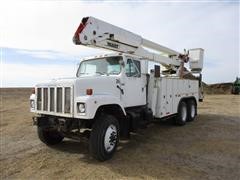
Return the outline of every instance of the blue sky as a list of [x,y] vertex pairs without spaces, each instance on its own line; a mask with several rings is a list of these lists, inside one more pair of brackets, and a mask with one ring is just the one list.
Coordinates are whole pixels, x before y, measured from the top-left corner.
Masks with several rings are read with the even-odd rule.
[[200,47],[205,49],[205,54],[203,74],[203,80],[208,83],[212,83],[233,81],[239,74],[239,3],[230,1],[220,2],[206,2],[202,3],[198,2],[191,3],[187,2],[182,3],[150,2],[120,2],[92,1],[88,3],[77,1],[14,1],[6,1],[0,5],[0,21],[1,73],[1,87],[27,87],[46,80],[59,77],[70,77],[75,76],[77,64],[81,57],[104,53],[104,51],[74,45],[72,42],[72,37],[82,18],[86,16],[93,16],[139,34],[145,38],[166,46],[176,50],[182,52],[185,47],[187,49]]

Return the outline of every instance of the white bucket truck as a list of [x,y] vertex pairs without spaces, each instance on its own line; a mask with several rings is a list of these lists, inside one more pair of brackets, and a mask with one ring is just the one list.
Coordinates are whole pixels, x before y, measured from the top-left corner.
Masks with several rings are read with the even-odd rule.
[[[48,145],[53,145],[61,142],[64,137],[78,139],[87,138],[89,142],[89,149],[92,156],[101,161],[109,159],[113,156],[120,138],[128,138],[131,132],[135,132],[139,127],[144,127],[151,122],[171,118],[175,118],[175,123],[181,126],[190,121],[193,121],[197,113],[197,108],[198,102],[203,100],[201,81],[201,72],[203,65],[203,49],[192,49],[182,54],[168,48],[145,39],[138,35],[100,20],[93,17],[84,17],[73,38],[74,44],[115,51],[115,54],[111,54],[82,59],[75,78],[53,80],[48,83],[41,84],[37,84],[30,98],[31,112],[35,113],[33,120],[38,130],[38,135],[41,141]],[[149,72],[149,62],[155,63],[154,69]],[[190,72],[184,67],[184,63],[189,63]],[[190,79],[185,77],[192,73],[197,74]]]

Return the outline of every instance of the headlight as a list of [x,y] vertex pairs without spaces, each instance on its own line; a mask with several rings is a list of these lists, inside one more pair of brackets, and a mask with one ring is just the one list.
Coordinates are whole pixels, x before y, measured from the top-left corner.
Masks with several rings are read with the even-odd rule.
[[85,104],[83,103],[79,103],[77,104],[78,112],[79,113],[85,113],[86,109],[85,108]]
[[35,104],[34,100],[30,100],[30,105],[31,109],[35,109]]

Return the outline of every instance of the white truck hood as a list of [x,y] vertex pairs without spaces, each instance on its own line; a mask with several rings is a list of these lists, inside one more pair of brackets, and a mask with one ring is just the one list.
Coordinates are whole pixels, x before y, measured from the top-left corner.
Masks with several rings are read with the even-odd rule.
[[118,76],[82,76],[84,77],[79,77],[55,79],[45,83],[40,83],[35,86],[38,87],[73,87],[74,89],[74,96],[76,97],[86,95],[86,89],[93,89],[93,94],[96,95],[104,95],[109,94],[118,97],[120,96],[120,92],[118,88],[116,83],[119,78]]
[[118,77],[119,76],[84,76],[86,77],[81,77],[76,79],[74,86],[75,92],[75,96],[79,96],[86,95],[86,89],[92,89],[93,91],[93,95],[107,95],[105,94],[113,95],[116,97],[120,97],[120,93],[119,89],[116,88],[117,84],[116,84]]
[[48,82],[40,83],[35,86],[39,87],[43,87],[54,86],[70,86],[74,85],[74,83],[77,78],[76,77],[73,77],[69,78],[65,78],[53,79]]

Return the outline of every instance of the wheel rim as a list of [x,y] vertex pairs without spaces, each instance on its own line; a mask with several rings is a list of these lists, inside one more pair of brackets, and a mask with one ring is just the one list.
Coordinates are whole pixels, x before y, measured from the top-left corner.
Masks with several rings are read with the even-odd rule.
[[115,125],[110,125],[107,129],[105,134],[104,143],[105,150],[108,152],[111,152],[114,148],[116,146],[117,138],[117,129]]
[[187,118],[187,107],[186,106],[182,106],[182,112],[181,110],[182,117],[182,121],[185,122]]
[[191,117],[194,118],[195,114],[195,106],[193,104],[191,107]]

